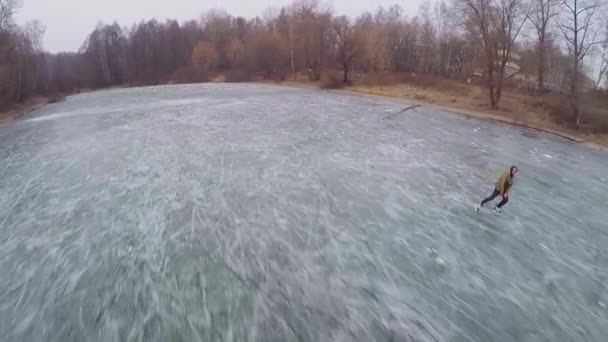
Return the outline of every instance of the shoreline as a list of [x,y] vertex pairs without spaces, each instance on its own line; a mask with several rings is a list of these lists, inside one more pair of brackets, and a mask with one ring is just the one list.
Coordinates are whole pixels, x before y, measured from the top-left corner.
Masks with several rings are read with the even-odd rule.
[[456,114],[458,114],[478,119],[493,121],[526,128],[558,136],[576,143],[585,143],[586,139],[571,133],[565,132],[550,128],[532,124],[515,119],[485,112],[466,109],[435,104],[428,102],[405,98],[399,98],[395,97],[378,95],[354,90],[343,90],[344,93],[351,94],[376,97],[390,100],[401,99],[405,102]]
[[486,112],[442,105],[407,97],[401,97],[375,94],[370,92],[347,88],[343,89],[321,89],[308,84],[299,84],[296,82],[287,82],[281,83],[276,83],[277,85],[306,89],[315,89],[321,91],[325,91],[348,95],[368,97],[400,102],[407,104],[427,107],[472,118],[491,121],[534,130],[544,133],[554,135],[583,146],[597,150],[608,151],[608,145],[607,143],[590,139],[583,133],[568,132],[564,130],[548,127],[523,121],[508,117]]
[[30,113],[40,109],[49,104],[51,99],[50,97],[36,97],[23,102],[25,103],[15,105],[10,109],[0,112],[0,125],[6,124],[22,117]]
[[[583,146],[597,150],[608,151],[608,139],[603,141],[596,141],[590,138],[583,133],[569,132],[565,130],[548,127],[523,121],[510,117],[474,110],[443,105],[404,96],[393,96],[376,94],[362,90],[352,89],[321,89],[311,84],[307,84],[287,81],[283,82],[274,82],[260,81],[252,83],[272,84],[289,87],[312,90],[325,91],[347,95],[378,98],[389,101],[395,101],[410,105],[423,106],[441,111],[462,115],[466,117],[496,122],[533,130],[557,136]],[[51,103],[51,97],[35,97],[6,111],[0,112],[0,126],[20,118]],[[92,91],[99,91],[99,88]],[[131,88],[129,87],[119,87],[122,88]]]

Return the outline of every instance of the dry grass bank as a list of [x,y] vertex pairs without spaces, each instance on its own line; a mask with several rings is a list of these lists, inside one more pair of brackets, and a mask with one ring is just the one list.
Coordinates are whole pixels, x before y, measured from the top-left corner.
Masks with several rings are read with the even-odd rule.
[[29,99],[23,103],[19,104],[13,104],[9,107],[4,110],[0,111],[0,125],[14,119],[18,118],[26,114],[36,110],[48,104],[51,98],[47,97],[35,97]]
[[[352,84],[346,86],[343,90],[348,92],[401,99],[414,103],[432,105],[459,113],[476,117],[489,119],[532,128],[563,136],[571,140],[579,142],[586,142],[593,146],[601,145],[608,146],[608,133],[604,132],[600,133],[594,131],[590,126],[603,128],[604,123],[608,124],[608,108],[600,104],[589,105],[587,100],[583,123],[586,119],[594,124],[588,124],[585,129],[573,129],[559,123],[555,116],[558,103],[555,95],[542,95],[526,94],[516,89],[504,88],[499,109],[492,109],[489,105],[487,90],[482,85],[464,83],[460,81],[408,75],[371,75],[354,75]],[[297,79],[282,82],[287,85],[324,88],[323,81],[313,82],[308,81],[304,75],[298,75]]]

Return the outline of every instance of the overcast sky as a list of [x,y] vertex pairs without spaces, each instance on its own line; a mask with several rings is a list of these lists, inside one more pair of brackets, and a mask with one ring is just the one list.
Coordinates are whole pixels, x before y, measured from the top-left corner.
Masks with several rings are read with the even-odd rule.
[[[52,52],[73,51],[79,49],[87,35],[91,32],[99,21],[110,23],[116,20],[119,24],[128,26],[141,20],[155,18],[162,21],[166,19],[176,19],[180,22],[191,19],[198,19],[205,10],[216,8],[223,8],[233,15],[242,16],[249,18],[262,15],[263,11],[269,7],[280,7],[290,4],[292,0],[138,0],[22,0],[23,4],[16,18],[19,24],[23,24],[29,20],[38,19],[45,24],[47,29],[44,40],[44,48]],[[407,15],[415,15],[423,0],[326,0],[332,7],[336,13],[354,16],[368,10],[373,12],[380,5],[387,7],[393,4],[401,5]]]

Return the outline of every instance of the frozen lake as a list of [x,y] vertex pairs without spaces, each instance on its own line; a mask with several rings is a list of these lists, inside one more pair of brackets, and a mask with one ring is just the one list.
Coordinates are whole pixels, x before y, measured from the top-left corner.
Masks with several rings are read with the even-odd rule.
[[[317,91],[248,84],[171,86],[105,91],[74,96],[0,128],[0,341],[468,341],[489,342],[512,341],[606,341],[608,330],[608,155],[544,134],[440,112],[422,107],[399,114],[405,104]],[[513,163],[520,167],[518,180],[502,215],[473,211],[474,204],[491,192],[496,175]]]

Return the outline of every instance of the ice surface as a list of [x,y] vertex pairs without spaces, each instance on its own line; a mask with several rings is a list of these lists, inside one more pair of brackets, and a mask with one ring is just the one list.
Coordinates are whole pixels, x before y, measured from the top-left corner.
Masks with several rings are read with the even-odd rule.
[[[50,105],[20,121],[0,126],[0,340],[7,341],[514,341],[605,341],[608,334],[608,185],[608,155],[539,133],[420,108],[400,113],[405,104],[317,91],[261,85],[190,85],[104,91],[71,97],[64,103]],[[509,164],[519,165],[520,176],[502,216],[472,210],[474,204],[491,192],[494,179]]]

